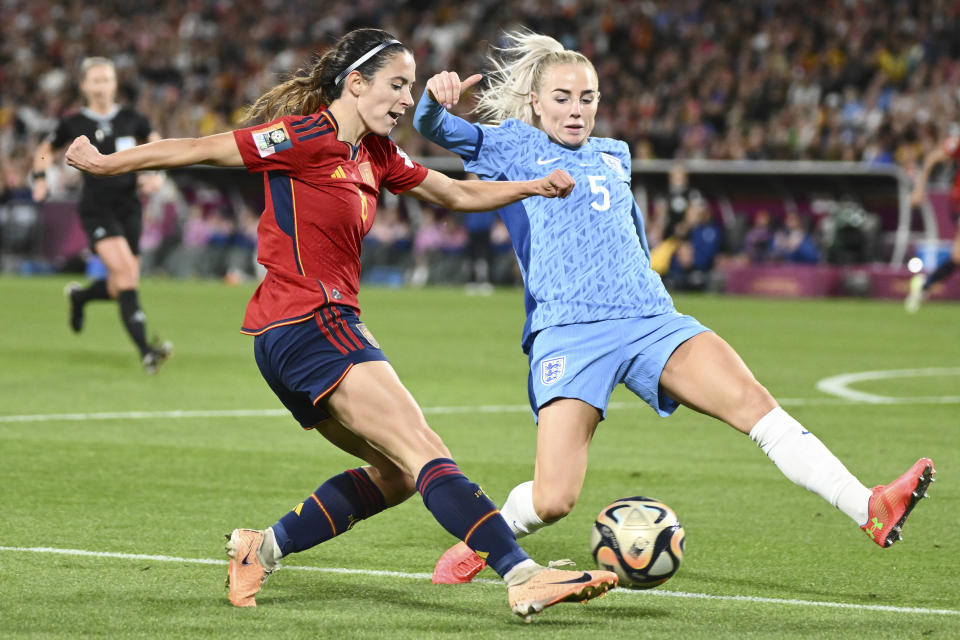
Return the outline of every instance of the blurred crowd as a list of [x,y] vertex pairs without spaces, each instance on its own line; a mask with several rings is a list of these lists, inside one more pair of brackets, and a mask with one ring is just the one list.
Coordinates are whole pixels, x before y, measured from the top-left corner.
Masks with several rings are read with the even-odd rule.
[[[137,106],[164,137],[205,135],[241,125],[243,107],[301,66],[351,28],[373,25],[391,31],[416,52],[419,87],[437,70],[454,69],[466,74],[486,69],[484,58],[503,30],[525,28],[549,34],[595,61],[602,95],[594,135],[626,139],[638,159],[817,159],[899,164],[914,173],[924,153],[956,123],[960,81],[960,4],[952,0],[740,0],[734,3],[705,0],[471,0],[349,1],[275,0],[253,3],[230,0],[103,0],[99,2],[28,0],[0,0],[0,159],[6,199],[23,182],[35,141],[50,131],[59,116],[78,105],[77,72],[80,59],[92,55],[110,56],[117,65],[123,100]],[[412,130],[408,116],[392,136],[414,157],[441,153]],[[461,225],[461,239],[432,242],[460,245],[466,253],[476,232]],[[450,221],[443,212],[426,212],[430,228]],[[400,206],[404,225],[421,226]],[[465,116],[471,107],[468,99],[457,108]],[[234,230],[245,224],[234,218]]]

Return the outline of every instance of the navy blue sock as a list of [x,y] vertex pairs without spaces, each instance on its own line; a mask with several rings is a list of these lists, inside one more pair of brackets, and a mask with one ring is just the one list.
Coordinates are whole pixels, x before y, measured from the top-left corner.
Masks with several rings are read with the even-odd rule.
[[515,537],[496,507],[479,486],[473,483],[462,473],[453,460],[440,457],[427,463],[421,470],[417,480],[417,489],[421,493],[425,505],[439,523],[450,533],[463,541],[482,558],[502,577],[512,568],[529,557],[517,543]]
[[304,501],[273,525],[274,534],[283,556],[308,549],[348,530],[359,521],[373,516],[386,508],[384,496],[362,468],[348,470],[329,479]]
[[939,265],[926,279],[924,283],[923,290],[928,291],[935,283],[945,279],[951,275],[957,266],[949,256],[948,259]]

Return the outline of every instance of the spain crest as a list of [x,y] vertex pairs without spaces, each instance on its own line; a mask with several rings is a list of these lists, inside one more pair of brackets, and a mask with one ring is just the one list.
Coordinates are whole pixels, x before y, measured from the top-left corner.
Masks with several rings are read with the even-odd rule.
[[371,331],[366,327],[364,323],[357,323],[355,326],[371,346],[379,349],[380,345],[374,337]]

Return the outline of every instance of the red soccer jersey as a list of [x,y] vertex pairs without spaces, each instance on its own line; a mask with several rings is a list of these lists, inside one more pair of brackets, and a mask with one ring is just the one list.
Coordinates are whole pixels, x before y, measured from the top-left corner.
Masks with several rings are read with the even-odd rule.
[[311,317],[314,310],[328,304],[344,304],[359,310],[357,297],[359,288],[361,241],[373,224],[381,184],[395,194],[413,188],[425,180],[428,169],[414,162],[388,138],[370,133],[356,147],[337,139],[338,124],[326,109],[309,116],[285,116],[269,123],[234,131],[234,136],[248,171],[264,173],[265,207],[258,226],[258,260],[268,272],[248,305],[241,332],[255,336],[277,326],[305,321]]

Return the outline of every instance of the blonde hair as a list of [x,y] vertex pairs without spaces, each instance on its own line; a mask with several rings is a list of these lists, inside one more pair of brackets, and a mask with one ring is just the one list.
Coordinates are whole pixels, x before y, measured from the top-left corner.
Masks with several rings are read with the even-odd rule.
[[91,68],[99,66],[107,66],[114,70],[116,74],[116,67],[114,62],[109,58],[98,56],[91,56],[83,59],[80,66],[80,71],[81,81],[85,80],[87,73]]
[[529,94],[540,90],[543,75],[548,68],[560,64],[582,64],[587,66],[596,74],[596,70],[588,58],[578,51],[568,50],[554,38],[526,30],[504,32],[507,46],[494,48],[500,55],[487,57],[494,70],[487,73],[488,86],[480,92],[475,112],[481,121],[492,124],[499,124],[506,119],[513,118],[535,126],[536,119]]

